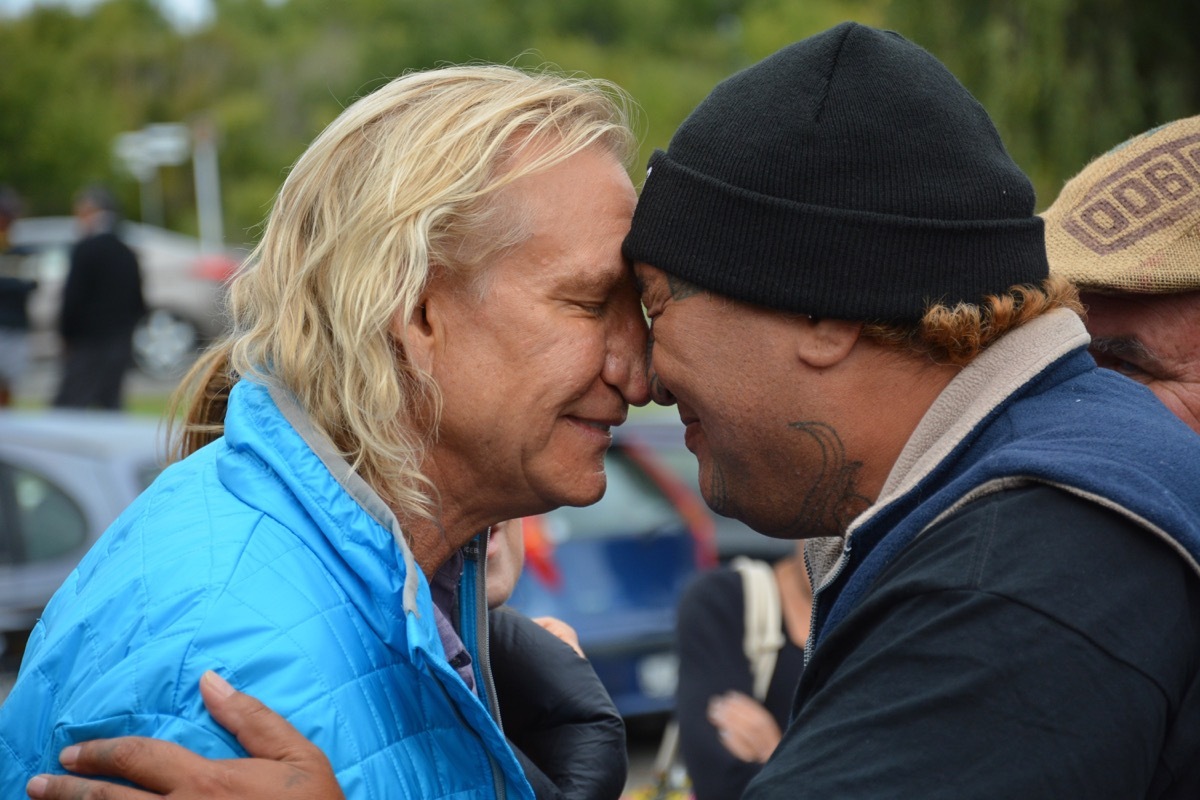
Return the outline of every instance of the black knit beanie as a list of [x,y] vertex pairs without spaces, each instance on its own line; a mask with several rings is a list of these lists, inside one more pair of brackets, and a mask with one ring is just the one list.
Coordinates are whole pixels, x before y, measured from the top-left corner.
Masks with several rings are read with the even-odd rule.
[[975,302],[1016,284],[1040,282],[1048,274],[1042,220],[1034,214],[1034,192],[1028,179],[1009,157],[985,110],[935,57],[896,34],[848,22],[786,48],[721,82],[683,123],[665,151],[653,154],[624,251],[629,259],[651,265],[719,294],[772,308],[851,320],[907,321],[919,319],[932,303]]

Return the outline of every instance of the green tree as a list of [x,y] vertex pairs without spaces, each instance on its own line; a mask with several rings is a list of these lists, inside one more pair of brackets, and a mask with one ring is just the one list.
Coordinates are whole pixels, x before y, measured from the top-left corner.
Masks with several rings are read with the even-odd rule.
[[1194,46],[1194,32],[1200,29],[1200,5],[1192,0],[1149,0],[1136,4],[1113,0],[980,0],[970,3],[935,3],[930,0],[892,0],[886,20],[907,37],[924,46],[946,63],[991,113],[1014,158],[1033,178],[1041,207],[1051,203],[1064,182],[1091,159],[1133,135],[1160,124],[1200,111],[1200,51]]
[[[636,100],[642,144],[636,178],[653,149],[666,146],[674,129],[719,80],[782,47],[846,19],[895,28],[942,59],[990,110],[1017,161],[1032,175],[1044,204],[1090,158],[1140,130],[1200,110],[1200,51],[1190,44],[1190,34],[1200,28],[1200,5],[1191,0],[1147,0],[1135,8],[1118,0],[985,0],[957,3],[928,0],[463,0],[214,0],[215,17],[204,29],[180,33],[165,22],[153,0],[107,0],[78,13],[43,5],[19,18],[0,19],[0,48],[7,66],[0,74],[0,180],[15,185],[29,200],[33,213],[64,213],[73,192],[84,182],[104,179],[119,188],[131,212],[137,209],[138,186],[112,162],[113,136],[155,122],[208,122],[218,133],[226,233],[232,242],[252,242],[289,165],[344,106],[405,71],[471,61],[503,62],[533,69],[546,65],[613,80]],[[161,170],[167,225],[194,234],[196,226],[191,170],[185,165]]]

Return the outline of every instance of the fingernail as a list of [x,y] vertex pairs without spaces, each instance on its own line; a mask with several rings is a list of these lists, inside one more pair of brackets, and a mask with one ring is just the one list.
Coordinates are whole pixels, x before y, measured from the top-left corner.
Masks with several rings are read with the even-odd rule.
[[202,680],[222,698],[227,698],[234,694],[234,688],[213,670],[208,670],[202,675]]
[[70,745],[60,752],[60,763],[69,769],[74,766],[79,756],[80,748],[78,745]]
[[48,782],[46,776],[38,775],[29,780],[26,787],[26,792],[29,797],[34,798],[42,798],[48,786]]

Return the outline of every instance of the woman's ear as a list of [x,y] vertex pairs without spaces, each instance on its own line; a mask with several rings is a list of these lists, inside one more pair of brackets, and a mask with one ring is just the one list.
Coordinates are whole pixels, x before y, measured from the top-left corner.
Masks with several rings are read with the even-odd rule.
[[843,320],[806,318],[801,320],[796,339],[798,355],[801,361],[813,368],[822,369],[835,366],[849,356],[859,338],[862,328],[861,322]]

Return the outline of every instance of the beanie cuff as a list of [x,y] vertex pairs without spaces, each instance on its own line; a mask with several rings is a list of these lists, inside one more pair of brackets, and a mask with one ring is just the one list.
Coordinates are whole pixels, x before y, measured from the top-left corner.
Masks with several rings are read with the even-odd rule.
[[[722,182],[679,164],[661,150],[654,153],[624,248],[626,258],[650,265],[723,296],[781,310],[849,320],[907,321],[920,319],[932,304],[979,303],[986,295],[1003,293],[1016,284],[1038,284],[1048,275],[1043,223],[1038,216],[991,220],[955,220],[923,219],[813,205],[765,195]],[[929,287],[938,287],[939,296],[929,296]]]

